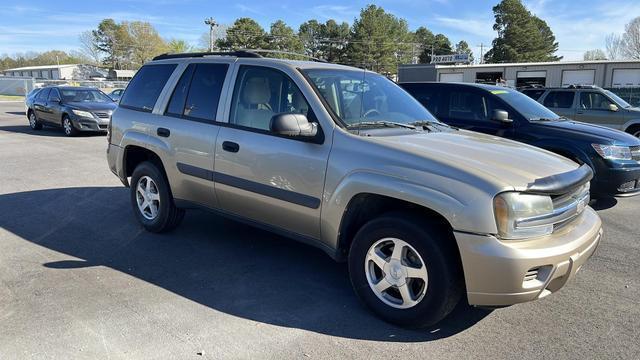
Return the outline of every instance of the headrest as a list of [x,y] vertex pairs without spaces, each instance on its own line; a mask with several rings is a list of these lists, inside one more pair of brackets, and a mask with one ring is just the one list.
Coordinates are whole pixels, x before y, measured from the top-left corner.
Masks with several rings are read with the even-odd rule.
[[247,81],[244,87],[242,97],[244,102],[250,105],[265,104],[269,103],[271,94],[268,82],[266,78],[260,77],[250,77]]

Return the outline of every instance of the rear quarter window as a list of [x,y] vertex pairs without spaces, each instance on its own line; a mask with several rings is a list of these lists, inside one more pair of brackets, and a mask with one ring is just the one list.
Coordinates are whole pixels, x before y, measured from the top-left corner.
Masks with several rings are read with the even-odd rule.
[[162,64],[158,65],[145,65],[138,71],[128,86],[120,102],[119,106],[140,111],[151,112],[159,96],[167,81],[177,66],[176,64]]
[[544,106],[551,108],[571,108],[573,104],[574,100],[575,93],[571,91],[552,91],[545,97],[544,102]]

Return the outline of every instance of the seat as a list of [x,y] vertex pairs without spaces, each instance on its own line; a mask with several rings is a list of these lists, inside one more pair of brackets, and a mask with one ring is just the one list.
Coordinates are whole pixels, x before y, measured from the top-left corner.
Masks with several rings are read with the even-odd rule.
[[271,119],[274,114],[269,103],[271,96],[271,91],[267,78],[255,76],[247,79],[242,89],[241,100],[236,112],[235,124],[260,129],[269,130],[269,124]]
[[309,109],[309,105],[300,91],[295,91],[293,92],[292,101],[292,111],[296,113],[302,114],[306,116],[308,116]]

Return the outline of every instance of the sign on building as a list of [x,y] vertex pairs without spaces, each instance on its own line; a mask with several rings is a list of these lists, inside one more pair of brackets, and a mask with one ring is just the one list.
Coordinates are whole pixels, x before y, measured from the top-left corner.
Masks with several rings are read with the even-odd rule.
[[431,59],[431,63],[434,64],[443,64],[466,63],[470,63],[470,61],[469,54],[454,54],[450,55],[434,55]]

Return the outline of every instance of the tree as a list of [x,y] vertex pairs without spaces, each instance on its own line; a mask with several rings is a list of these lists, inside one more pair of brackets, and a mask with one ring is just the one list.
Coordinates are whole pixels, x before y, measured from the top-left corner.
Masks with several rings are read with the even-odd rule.
[[124,23],[127,27],[131,46],[130,51],[130,59],[134,66],[137,67],[141,66],[155,56],[160,54],[166,51],[166,44],[152,25],[148,22],[134,21],[130,23]]
[[106,55],[102,63],[109,64],[115,69],[120,69],[124,66],[128,65],[129,61],[131,46],[131,40],[126,23],[118,24],[112,19],[104,19],[99,24],[97,29],[92,31],[94,39],[94,43],[98,50]]
[[622,57],[624,44],[623,43],[622,37],[614,33],[610,33],[612,34],[607,35],[605,39],[605,46],[608,58],[611,60],[618,60]]
[[640,17],[636,17],[628,23],[625,27],[625,32],[622,37],[623,51],[626,58],[631,59],[640,59]]
[[226,37],[217,41],[218,48],[229,50],[234,49],[261,49],[265,48],[267,42],[266,38],[266,34],[264,30],[255,20],[248,18],[240,18],[235,21],[233,25],[226,30]]
[[90,61],[97,65],[101,63],[102,55],[100,50],[94,40],[95,40],[92,31],[88,30],[83,32],[79,36],[80,48],[80,52],[90,59]]
[[316,20],[310,20],[302,24],[299,29],[298,35],[303,44],[304,50],[310,56],[324,59],[330,62],[342,62],[346,61],[346,45],[350,38],[350,28],[347,22],[338,23],[331,18],[324,23],[320,23]]
[[495,18],[493,29],[497,32],[497,36],[493,41],[492,49],[485,54],[485,61],[497,63],[506,62],[557,61],[563,58],[555,55],[558,49],[558,44],[553,33],[545,21],[531,14],[522,3],[521,0],[503,0],[493,8]]
[[411,50],[409,42],[411,36],[408,30],[407,21],[399,19],[393,15],[385,12],[383,8],[374,5],[370,5],[361,10],[360,17],[353,22],[351,38],[346,50],[350,64],[370,69],[386,74],[396,73],[398,62],[408,62],[411,55]]
[[469,57],[469,62],[473,64],[474,60],[473,53],[468,44],[466,41],[462,40],[456,44],[455,51],[456,54],[467,54]]
[[281,20],[278,20],[271,25],[267,44],[267,48],[271,50],[284,51],[288,52],[301,53],[303,52],[303,43],[291,27],[287,26],[285,22]]
[[607,57],[605,53],[600,49],[593,49],[595,50],[590,50],[585,52],[583,56],[584,61],[603,60],[607,60]]
[[425,27],[422,26],[417,29],[413,35],[413,42],[417,44],[421,50],[418,59],[418,63],[430,63],[431,59],[431,48],[435,42],[435,37],[433,33]]
[[186,41],[181,39],[175,39],[175,38],[168,41],[166,47],[168,53],[186,53],[191,52],[194,50],[192,46]]
[[323,25],[316,20],[310,20],[301,24],[298,31],[298,35],[301,41],[304,48],[305,53],[310,56],[315,57],[322,57],[322,44],[321,40],[326,37],[325,30],[323,29]]

